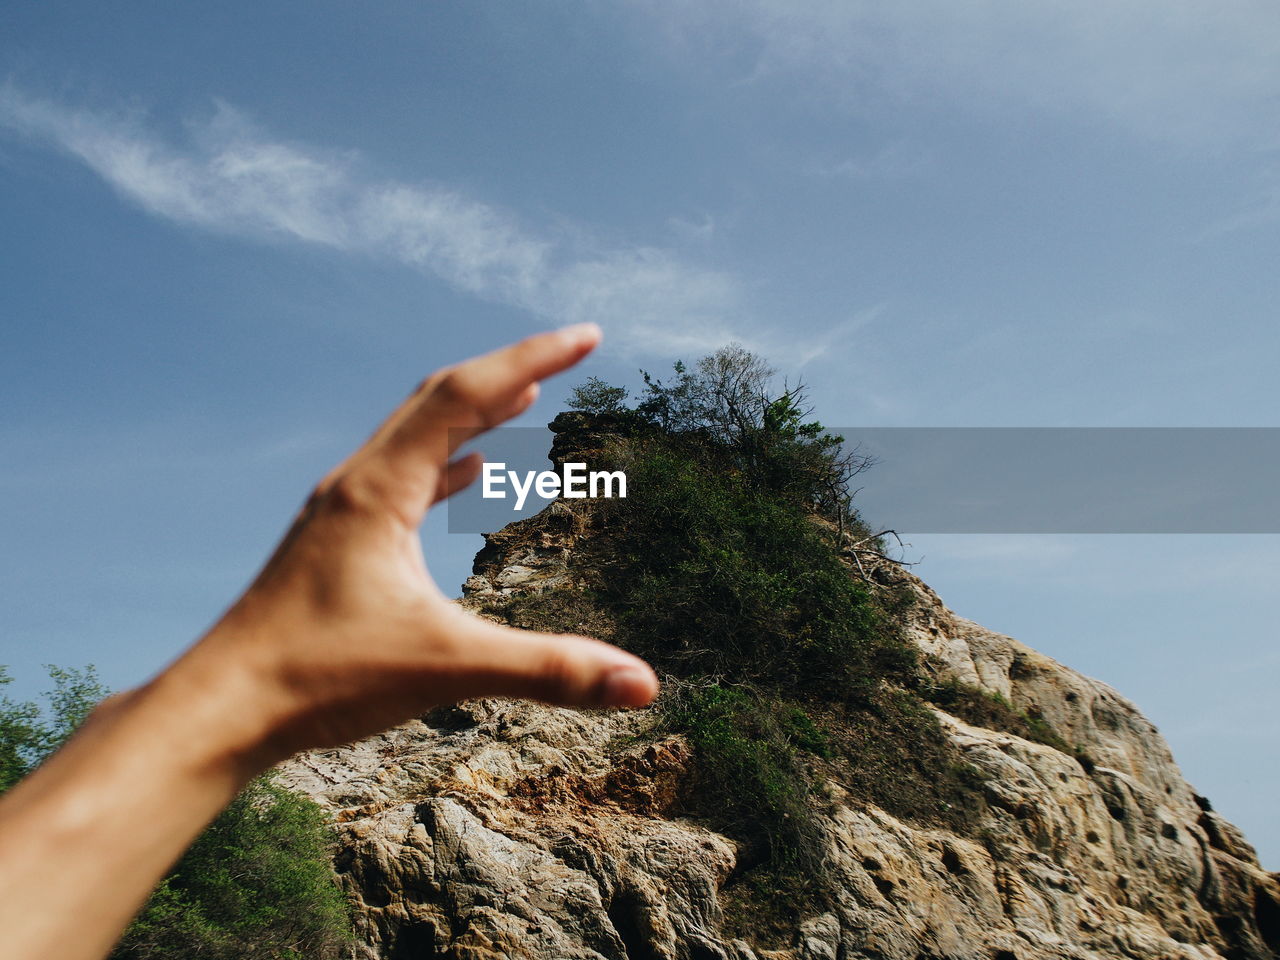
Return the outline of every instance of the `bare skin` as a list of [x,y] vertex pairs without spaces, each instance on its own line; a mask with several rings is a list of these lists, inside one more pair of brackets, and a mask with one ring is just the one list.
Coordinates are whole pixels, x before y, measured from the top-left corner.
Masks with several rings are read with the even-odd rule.
[[658,680],[643,660],[596,640],[515,630],[481,620],[450,601],[432,581],[422,557],[418,529],[429,507],[474,481],[482,463],[477,455],[450,461],[461,442],[517,415],[535,401],[539,381],[572,366],[597,345],[601,332],[591,324],[540,335],[435,373],[359,449],[321,481],[261,573],[214,627],[155,679],[103,703],[64,748],[0,800],[0,922],[7,958],[83,960],[105,956],[155,884],[214,815],[257,773],[300,750],[349,742],[420,714],[431,706],[483,695],[506,695],[572,706],[643,706],[657,695]]

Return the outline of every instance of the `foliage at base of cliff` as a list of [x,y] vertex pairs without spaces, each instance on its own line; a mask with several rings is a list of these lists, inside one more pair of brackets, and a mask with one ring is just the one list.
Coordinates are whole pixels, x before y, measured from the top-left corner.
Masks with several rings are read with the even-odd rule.
[[[114,960],[322,960],[339,957],[352,936],[347,904],[333,873],[330,852],[332,833],[318,804],[276,784],[269,774],[255,780],[215,819],[157,887],[112,954]],[[41,703],[0,698],[0,793],[13,786],[56,751],[108,693],[92,665],[82,669],[46,667],[53,685]],[[0,666],[0,688],[11,681],[5,669]]]
[[[33,701],[16,702],[0,694],[0,794],[13,786],[33,770],[64,742],[86,717],[95,704],[108,695],[92,664],[80,669],[46,665],[46,671],[54,686],[44,694],[44,704]],[[0,665],[0,690],[12,682],[6,667]]]
[[330,852],[331,833],[317,804],[275,783],[269,774],[255,780],[208,827],[151,896],[112,955],[113,960],[166,960],[179,957],[203,960],[237,960],[244,957],[265,960],[321,960],[338,957],[352,938],[347,904],[333,877]]

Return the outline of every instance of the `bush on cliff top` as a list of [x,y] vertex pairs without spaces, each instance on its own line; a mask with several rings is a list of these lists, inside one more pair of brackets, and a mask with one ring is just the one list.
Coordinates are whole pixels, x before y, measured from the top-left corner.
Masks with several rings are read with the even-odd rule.
[[[681,680],[665,700],[660,729],[683,731],[697,751],[697,769],[685,802],[689,810],[745,844],[740,876],[749,892],[733,923],[759,935],[758,916],[774,934],[786,926],[778,889],[794,910],[823,900],[822,845],[817,784],[826,777],[898,816],[965,829],[981,802],[974,778],[919,695],[916,650],[902,635],[907,593],[857,577],[843,555],[850,541],[871,536],[851,504],[848,481],[872,461],[844,451],[843,440],[809,417],[803,387],[771,388],[772,370],[741,348],[729,348],[688,367],[678,363],[668,383],[644,374],[645,393],[630,407],[624,391],[595,380],[574,395],[577,408],[621,429],[605,454],[628,473],[628,497],[596,505],[609,547],[606,562],[582,574],[615,623],[613,640],[649,659],[660,670]],[[522,620],[547,601],[518,600]]]
[[628,475],[629,497],[600,504],[619,563],[600,587],[617,611],[623,628],[619,639],[673,673],[838,689],[846,696],[868,696],[882,680],[911,676],[915,661],[880,593],[853,577],[840,556],[846,529],[868,535],[851,503],[847,482],[872,461],[844,448],[842,439],[811,418],[803,385],[773,389],[774,371],[760,359],[735,344],[701,359],[691,368],[677,362],[673,381],[664,382],[644,372],[645,394],[633,408],[625,405],[626,392],[594,378],[575,390],[572,406],[632,424],[625,443],[614,449]]
[[830,532],[816,523],[804,504],[756,483],[713,448],[707,449],[686,438],[651,437],[637,442],[627,469],[631,495],[604,507],[622,568],[601,587],[619,614],[619,641],[673,673],[685,677],[704,676],[821,690],[849,697],[869,697],[883,680],[909,677],[914,665],[912,649],[902,642],[882,597],[852,575],[841,560]]

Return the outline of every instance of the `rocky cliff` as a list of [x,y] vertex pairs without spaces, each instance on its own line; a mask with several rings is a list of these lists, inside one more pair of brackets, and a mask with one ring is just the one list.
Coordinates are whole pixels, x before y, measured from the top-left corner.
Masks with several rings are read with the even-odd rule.
[[[487,699],[444,708],[359,744],[297,756],[283,766],[284,780],[330,809],[338,831],[335,867],[355,906],[361,960],[445,957],[646,960],[656,958],[798,960],[949,958],[1268,958],[1280,951],[1280,882],[1261,868],[1245,838],[1184,781],[1160,733],[1117,691],[951,612],[928,587],[900,566],[880,562],[872,572],[878,582],[913,594],[905,632],[935,684],[976,692],[1055,734],[1052,739],[967,721],[943,707],[934,707],[948,739],[971,769],[976,819],[963,828],[891,815],[832,775],[813,798],[833,895],[811,911],[798,904],[785,930],[756,935],[751,915],[771,911],[770,891],[750,882],[742,845],[691,814],[687,798],[698,757],[686,738],[655,725],[655,711],[587,712]],[[488,537],[461,601],[484,615],[497,616],[522,597],[572,590],[602,535],[585,501],[562,502]],[[607,635],[607,620],[575,606],[563,628]]]

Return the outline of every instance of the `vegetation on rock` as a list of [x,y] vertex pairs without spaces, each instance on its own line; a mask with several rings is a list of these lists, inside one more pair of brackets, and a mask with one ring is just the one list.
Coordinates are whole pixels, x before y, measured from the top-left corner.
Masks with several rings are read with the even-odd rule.
[[1009,732],[1030,741],[1041,743],[1074,756],[1087,773],[1092,769],[1093,761],[1080,747],[1073,747],[1035,710],[1020,710],[999,693],[951,679],[941,682],[932,682],[922,685],[921,692],[927,699],[949,713],[974,725]]
[[[786,928],[782,912],[815,907],[825,898],[820,783],[828,780],[900,817],[966,832],[976,825],[984,800],[980,774],[960,757],[933,713],[917,650],[903,635],[909,595],[891,576],[869,577],[849,559],[856,544],[886,550],[853,507],[849,481],[873,463],[812,417],[803,385],[776,387],[774,370],[756,356],[734,345],[688,366],[679,362],[667,381],[643,372],[644,390],[632,406],[626,390],[594,378],[575,390],[570,406],[579,413],[579,432],[591,436],[612,469],[626,469],[630,496],[593,505],[601,549],[586,550],[576,577],[585,588],[520,597],[496,608],[512,623],[542,629],[577,629],[608,616],[607,638],[645,657],[669,677],[657,730],[684,733],[696,749],[697,769],[687,789],[686,810],[744,845],[739,864],[737,924],[758,936]],[[1044,722],[1021,713],[1021,726],[1046,743],[1054,736]]]

